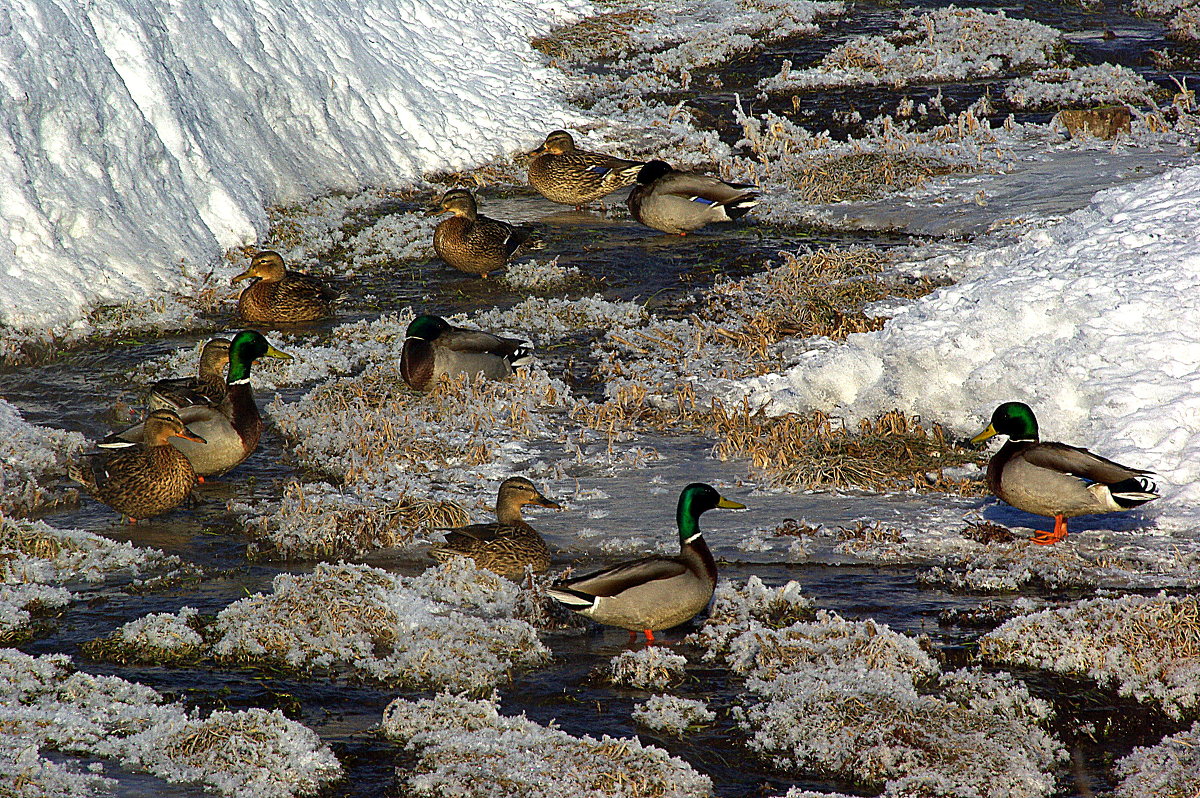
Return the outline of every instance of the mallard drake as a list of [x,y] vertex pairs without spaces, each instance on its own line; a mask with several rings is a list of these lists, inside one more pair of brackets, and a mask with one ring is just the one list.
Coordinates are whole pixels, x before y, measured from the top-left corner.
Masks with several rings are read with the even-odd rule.
[[230,340],[223,338],[214,338],[204,344],[200,356],[197,376],[174,378],[160,380],[153,385],[148,393],[147,406],[150,411],[161,408],[178,409],[198,404],[219,404],[224,398],[226,391],[226,370],[229,362]]
[[545,197],[553,202],[575,206],[577,210],[585,205],[633,183],[644,163],[622,159],[600,153],[577,149],[571,134],[563,130],[556,130],[547,135],[544,143],[529,154],[534,156],[527,169],[528,183]]
[[264,250],[255,254],[246,270],[232,278],[231,285],[247,278],[253,282],[240,294],[238,309],[241,318],[250,324],[307,322],[334,315],[333,305],[340,294],[316,277],[285,269],[283,258],[277,251]]
[[[205,439],[205,443],[172,442],[190,461],[197,475],[202,477],[223,474],[243,462],[257,447],[264,425],[254,398],[249,376],[252,363],[261,356],[291,360],[291,356],[275,348],[256,330],[243,330],[233,337],[230,347],[230,364],[225,398],[218,404],[200,404],[180,409],[179,415],[190,429]],[[105,448],[121,448],[142,442],[145,428],[140,424],[111,435],[98,445]]]
[[452,326],[438,315],[418,315],[407,328],[401,355],[401,375],[408,385],[418,391],[429,390],[441,375],[455,376],[466,373],[473,380],[478,374],[494,380],[506,379],[515,368],[529,364],[532,360],[532,346],[526,341],[498,336],[491,333]]
[[560,505],[543,495],[528,479],[521,477],[510,477],[499,486],[496,505],[497,523],[471,525],[450,530],[445,534],[445,543],[431,548],[428,554],[440,563],[456,557],[470,557],[477,565],[509,578],[521,578],[528,566],[536,573],[546,572],[550,565],[550,554],[547,544],[538,532],[522,518],[522,506],[532,504],[555,509],[562,509]]
[[451,212],[451,217],[442,221],[435,229],[433,242],[435,251],[441,259],[454,268],[464,272],[485,276],[488,272],[501,268],[528,239],[532,231],[528,228],[520,227],[479,214],[474,196],[464,189],[454,189],[445,193],[437,205],[427,211],[427,216]]
[[716,564],[700,532],[698,520],[702,513],[712,508],[744,509],[744,505],[724,498],[708,484],[692,483],[681,492],[677,509],[677,521],[681,551],[678,557],[654,556],[619,564],[597,572],[559,582],[547,591],[550,596],[574,611],[602,623],[631,630],[631,639],[638,630],[643,631],[648,642],[654,642],[653,631],[674,627],[691,619],[706,607],[713,593],[717,577]]
[[1055,526],[1052,532],[1037,531],[1032,542],[1047,545],[1063,540],[1068,534],[1066,518],[1126,510],[1159,498],[1154,482],[1144,476],[1154,472],[1124,466],[1083,449],[1056,442],[1040,442],[1037,422],[1032,409],[1022,402],[1006,402],[994,410],[989,426],[971,440],[975,445],[997,435],[1006,435],[1009,439],[990,460],[987,471],[987,482],[993,494],[1005,502],[1023,511],[1054,518]]
[[196,480],[196,474],[187,457],[169,443],[172,438],[203,444],[204,439],[187,429],[177,412],[169,409],[158,409],[150,412],[143,423],[145,444],[114,451],[103,451],[86,456],[83,462],[68,465],[68,475],[96,499],[128,517],[131,522],[165,513],[182,503],[188,496]]
[[739,218],[757,204],[759,196],[754,185],[729,183],[712,176],[676,170],[661,160],[652,160],[643,166],[637,176],[637,184],[630,193],[627,203],[632,215],[643,225],[671,234],[683,235],[712,222],[729,221]]

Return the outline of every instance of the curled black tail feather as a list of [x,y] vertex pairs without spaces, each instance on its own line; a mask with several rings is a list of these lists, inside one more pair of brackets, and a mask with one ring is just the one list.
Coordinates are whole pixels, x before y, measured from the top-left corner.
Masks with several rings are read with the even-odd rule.
[[1114,501],[1123,508],[1132,508],[1159,498],[1156,484],[1150,479],[1143,477],[1132,477],[1108,486]]

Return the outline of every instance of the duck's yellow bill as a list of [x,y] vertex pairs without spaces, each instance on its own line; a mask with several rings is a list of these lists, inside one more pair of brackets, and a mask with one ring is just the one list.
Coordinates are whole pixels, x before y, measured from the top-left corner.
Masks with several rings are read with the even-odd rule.
[[721,497],[716,507],[727,509],[746,509],[746,505],[730,500],[724,497]]
[[266,356],[279,359],[292,360],[293,356],[280,350],[269,344],[268,343],[268,348],[265,354]]
[[998,434],[991,423],[988,427],[971,439],[971,444],[978,444]]

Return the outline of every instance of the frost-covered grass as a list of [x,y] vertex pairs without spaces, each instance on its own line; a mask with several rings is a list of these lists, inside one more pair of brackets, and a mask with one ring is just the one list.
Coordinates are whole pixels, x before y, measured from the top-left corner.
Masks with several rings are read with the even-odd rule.
[[556,291],[573,284],[582,282],[585,278],[578,267],[559,264],[559,257],[547,262],[541,262],[534,260],[527,260],[509,265],[498,279],[511,288],[518,291],[539,292]]
[[663,689],[670,685],[680,683],[685,677],[686,658],[662,647],[650,646],[640,650],[625,651],[611,659],[606,669],[606,677],[615,685],[647,690],[654,689]]
[[716,719],[716,714],[709,710],[703,701],[688,699],[670,695],[655,695],[645,702],[634,707],[632,717],[637,723],[660,732],[680,737],[689,731],[711,723]]
[[587,67],[599,60],[611,60],[615,73],[621,76],[623,88],[641,92],[687,90],[693,81],[693,73],[723,64],[735,57],[758,50],[770,42],[819,33],[818,19],[844,14],[846,5],[841,2],[812,2],[808,0],[704,0],[683,5],[656,0],[648,0],[629,7],[589,17],[556,30],[534,41],[534,46],[551,56],[559,67]]
[[78,597],[64,586],[120,580],[127,581],[148,578],[179,578],[197,574],[199,569],[182,563],[178,558],[150,549],[140,549],[127,542],[118,542],[86,531],[57,529],[43,522],[0,518],[0,642],[12,641],[27,635],[34,616],[63,608]]
[[863,783],[888,795],[967,796],[1047,796],[1054,789],[1054,767],[1065,755],[1056,741],[1042,729],[1052,715],[1048,703],[1035,699],[1013,677],[966,669],[945,674],[919,641],[871,621],[854,622],[820,610],[813,621],[798,621],[786,626],[763,620],[762,606],[778,606],[797,591],[791,584],[775,589],[777,596],[749,583],[745,590],[725,591],[721,616],[709,620],[692,639],[705,648],[705,658],[726,663],[733,672],[746,676],[746,690],[734,712],[740,726],[750,735],[748,744],[783,769],[804,773],[819,772]]
[[1116,688],[1121,695],[1158,704],[1172,717],[1195,716],[1200,705],[1200,600],[1192,596],[1177,597],[1161,594],[1154,597],[1131,595],[1115,599],[1101,598],[1083,600],[1065,608],[1044,611],[1012,619],[979,640],[981,655],[993,662],[1038,668],[1090,678],[1103,686]]
[[785,61],[781,73],[760,83],[760,89],[776,92],[845,86],[889,85],[895,88],[915,83],[940,82],[991,77],[1019,70],[1045,66],[1055,62],[1064,52],[1061,32],[1033,21],[1009,18],[1005,13],[950,7],[924,13],[907,9],[899,20],[896,32],[885,36],[863,36],[837,46],[814,68],[792,70],[790,62]]
[[309,574],[280,574],[274,580],[272,592],[253,595],[227,606],[207,625],[198,624],[194,609],[186,608],[176,615],[154,614],[127,624],[89,650],[121,661],[168,662],[205,657],[224,664],[282,668],[304,673],[332,671],[396,686],[431,687],[478,694],[507,679],[513,670],[541,664],[550,656],[531,625],[513,616],[522,608],[516,586],[460,557],[419,577],[404,578],[364,565],[320,564]]
[[464,798],[500,798],[517,795],[527,798],[622,795],[631,798],[687,798],[712,795],[711,780],[659,748],[645,746],[633,738],[574,737],[551,726],[542,726],[525,718],[500,716],[495,699],[474,701],[443,693],[433,698],[413,702],[397,699],[385,710],[382,727],[383,734],[418,752],[417,770],[397,773],[412,795]]
[[73,670],[67,657],[60,655],[33,657],[7,648],[0,651],[0,679],[6,686],[0,694],[0,751],[0,768],[13,767],[51,788],[49,794],[76,786],[104,787],[92,778],[42,764],[35,752],[41,747],[74,754],[116,759],[129,768],[145,771],[171,782],[203,785],[222,795],[271,798],[313,794],[343,774],[337,759],[312,731],[276,711],[257,709],[235,712],[216,712],[203,719],[176,704],[166,703],[155,690],[112,676],[94,676]]
[[51,483],[65,473],[68,458],[82,450],[87,442],[81,434],[31,424],[23,419],[18,408],[0,398],[0,512],[7,516],[27,514],[50,507],[65,500],[68,496],[51,488]]
[[1193,798],[1200,793],[1200,721],[1189,729],[1167,737],[1154,746],[1137,748],[1115,764],[1114,771],[1120,780],[1112,794],[1113,798],[1142,798],[1149,795],[1158,798]]
[[1156,87],[1127,67],[1109,64],[1097,64],[1070,69],[1066,68],[1038,70],[1028,77],[1015,79],[1005,89],[1005,98],[1019,108],[1082,107],[1088,108],[1106,104],[1121,103],[1147,104]]

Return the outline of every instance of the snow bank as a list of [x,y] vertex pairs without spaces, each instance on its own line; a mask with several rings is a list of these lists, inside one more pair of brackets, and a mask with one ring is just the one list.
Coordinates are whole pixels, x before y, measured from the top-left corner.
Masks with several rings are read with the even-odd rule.
[[1200,167],[1175,170],[1137,184],[1100,192],[1089,205],[1053,227],[1030,232],[1016,245],[971,253],[970,271],[958,284],[935,293],[898,312],[882,331],[849,336],[845,344],[806,352],[785,372],[744,380],[723,392],[728,400],[748,399],[773,414],[817,408],[860,420],[894,408],[939,422],[963,434],[978,430],[1000,402],[1017,398],[1034,406],[1045,438],[1087,446],[1128,465],[1155,469],[1162,477],[1163,498],[1142,512],[1182,522],[1200,515],[1200,333]]
[[0,10],[0,257],[0,323],[20,327],[63,325],[77,320],[88,307],[171,290],[233,245],[248,243],[267,228],[263,205],[297,200],[314,193],[409,181],[430,170],[459,169],[522,146],[572,118],[554,94],[562,82],[527,41],[588,8],[582,0],[498,0],[482,5],[462,0],[361,0],[349,4],[322,0],[179,0],[97,0],[83,9],[62,0],[17,0]]

